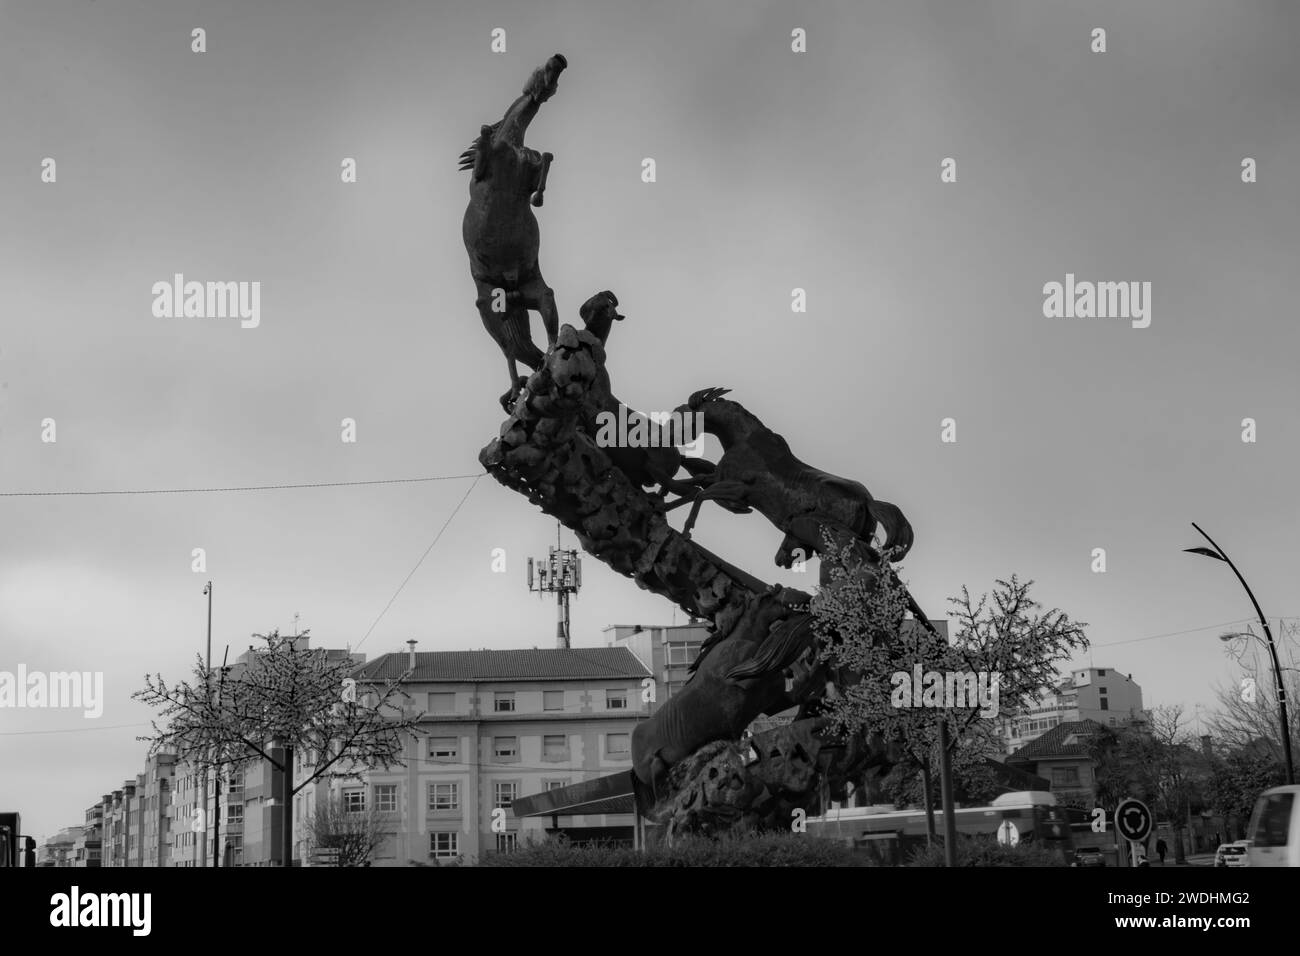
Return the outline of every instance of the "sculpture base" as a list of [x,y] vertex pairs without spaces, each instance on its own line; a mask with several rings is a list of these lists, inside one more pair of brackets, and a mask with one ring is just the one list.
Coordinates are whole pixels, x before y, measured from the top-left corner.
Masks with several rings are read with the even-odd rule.
[[717,741],[705,745],[672,768],[667,781],[671,793],[656,804],[649,814],[651,821],[666,828],[666,837],[687,833],[712,835],[731,830],[790,830],[797,809],[806,811],[816,803],[821,775],[818,765],[823,746],[816,731],[818,720],[804,720],[767,731],[741,742]]

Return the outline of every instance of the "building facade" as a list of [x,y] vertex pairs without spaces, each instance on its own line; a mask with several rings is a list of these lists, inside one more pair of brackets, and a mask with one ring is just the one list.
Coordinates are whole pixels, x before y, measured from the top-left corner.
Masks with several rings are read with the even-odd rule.
[[[508,851],[547,832],[547,820],[515,817],[511,808],[515,798],[631,770],[631,730],[650,713],[649,670],[625,647],[459,651],[386,654],[355,670],[359,685],[402,677],[412,713],[423,713],[419,734],[406,737],[405,767],[360,772],[301,793],[295,807],[296,843],[304,853],[305,826],[320,799],[335,799],[356,814],[375,812],[383,822],[384,836],[373,865],[426,865],[481,858],[484,854]],[[568,817],[561,829],[570,837],[632,835],[632,813]]]
[[75,865],[75,848],[84,828],[81,825],[62,829],[38,848],[37,867],[70,867]]
[[1112,728],[1090,719],[1059,723],[1020,749],[1005,761],[1009,766],[1032,773],[1047,780],[1060,805],[1090,810],[1097,805],[1094,748],[1112,737]]
[[1044,691],[1035,706],[1001,721],[1001,733],[1004,753],[1012,755],[1059,724],[1090,720],[1110,728],[1131,725],[1145,725],[1146,717],[1142,707],[1142,690],[1130,676],[1110,668],[1089,667],[1076,670],[1057,685]]
[[101,858],[103,823],[103,807],[102,800],[87,809],[84,825],[76,836],[71,855],[71,866],[76,867],[97,868],[101,867]]
[[603,629],[607,647],[620,647],[628,649],[644,667],[648,669],[656,684],[653,703],[656,707],[679,691],[689,677],[689,668],[698,656],[701,647],[710,634],[707,622],[668,626],[614,625]]

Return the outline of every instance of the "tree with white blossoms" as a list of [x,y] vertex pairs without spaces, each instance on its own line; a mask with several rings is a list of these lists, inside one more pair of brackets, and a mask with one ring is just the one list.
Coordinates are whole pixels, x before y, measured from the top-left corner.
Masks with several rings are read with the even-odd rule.
[[[992,793],[993,777],[986,758],[1001,754],[998,719],[1033,703],[1043,689],[1057,682],[1057,665],[1088,647],[1084,623],[1075,622],[1059,609],[1046,610],[1028,595],[1033,581],[997,580],[994,591],[975,600],[964,585],[959,597],[949,598],[954,633],[947,641],[923,619],[886,553],[876,565],[852,547],[836,548],[828,541],[823,581],[810,606],[822,648],[820,659],[863,678],[837,688],[838,694],[826,701],[825,713],[837,733],[878,732],[901,748],[906,763],[923,776],[923,798],[933,839],[932,781],[938,770],[939,720],[946,720],[953,771],[968,793]],[[920,704],[910,698],[915,667],[923,673],[983,675],[988,693],[961,706],[932,706],[945,703],[930,681]]]
[[[327,778],[355,776],[359,769],[402,767],[405,737],[416,732],[421,715],[408,716],[400,678],[386,681],[368,680],[360,687],[351,676],[357,664],[350,656],[329,655],[325,650],[297,646],[306,642],[307,632],[285,637],[274,631],[266,635],[252,635],[266,643],[243,662],[219,673],[198,660],[192,681],[167,684],[160,674],[145,677],[146,687],[132,696],[157,709],[153,735],[139,738],[150,742],[150,755],[169,750],[202,769],[228,765],[238,769],[260,759],[284,775],[285,789],[276,797],[283,801],[283,866],[293,865],[293,796],[312,783]],[[305,775],[295,781],[297,765]]]

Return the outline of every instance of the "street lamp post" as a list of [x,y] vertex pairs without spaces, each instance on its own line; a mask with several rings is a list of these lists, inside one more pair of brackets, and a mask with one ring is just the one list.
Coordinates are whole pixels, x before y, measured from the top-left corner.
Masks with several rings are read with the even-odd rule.
[[[205,765],[202,769],[203,775],[201,789],[202,812],[200,816],[203,826],[203,831],[199,836],[199,867],[207,867],[207,840],[208,784],[209,768]],[[207,618],[207,635],[205,665],[205,691],[210,692],[211,642],[212,598],[212,582],[208,581],[203,590],[203,594],[208,597]]]
[[1223,561],[1230,567],[1249,597],[1266,636],[1268,648],[1274,672],[1281,727],[1281,736],[1288,785],[1295,782],[1288,714],[1286,704],[1286,693],[1279,661],[1271,630],[1258,602],[1241,573],[1225,553],[1194,521],[1192,526],[1210,543],[1211,548],[1192,548],[1183,550]]

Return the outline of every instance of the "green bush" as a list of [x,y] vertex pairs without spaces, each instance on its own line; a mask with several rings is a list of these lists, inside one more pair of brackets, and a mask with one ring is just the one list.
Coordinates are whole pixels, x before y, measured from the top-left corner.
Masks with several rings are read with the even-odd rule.
[[797,834],[750,834],[712,839],[704,837],[678,837],[672,847],[650,846],[642,853],[625,846],[611,845],[576,846],[563,839],[552,839],[542,843],[523,846],[513,852],[493,854],[481,860],[479,866],[502,867],[528,866],[533,867],[839,867],[872,865],[866,855],[834,841]]
[[[1013,847],[1005,846],[990,838],[972,837],[958,834],[957,865],[963,867],[1058,867],[1066,865],[1060,852],[1048,849],[1036,843],[1024,843]],[[940,842],[933,846],[919,849],[909,857],[907,865],[914,867],[945,867],[945,852]]]

